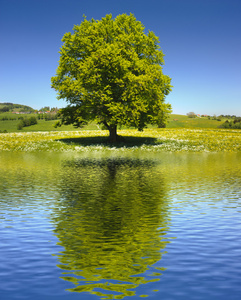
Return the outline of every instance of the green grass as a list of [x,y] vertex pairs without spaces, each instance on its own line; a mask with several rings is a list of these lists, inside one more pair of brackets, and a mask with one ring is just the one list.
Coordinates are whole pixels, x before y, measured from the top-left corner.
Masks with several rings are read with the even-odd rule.
[[[26,127],[23,127],[23,129],[18,131],[17,126],[20,121],[21,120],[6,120],[2,121],[0,120],[0,131],[4,131],[5,130],[8,132],[23,132],[44,131],[75,131],[80,129],[76,128],[72,125],[63,125],[60,127],[54,128],[55,120],[46,121],[41,119],[42,120],[38,120],[38,124]],[[93,123],[88,124],[90,125],[84,127],[83,129],[88,130],[94,130],[99,129],[97,125]],[[28,114],[30,115],[26,115],[28,118],[32,116],[37,116],[33,114]],[[0,114],[0,118],[1,120],[1,118],[3,114]],[[4,113],[4,115],[10,114],[8,113]],[[21,116],[25,117],[25,114]]]
[[220,121],[210,119],[209,121],[208,117],[202,117],[190,118],[187,116],[183,115],[171,114],[169,120],[169,124],[168,122],[167,128],[217,128],[228,119],[224,118]]
[[[53,126],[56,121],[54,120],[48,121],[42,120],[38,120],[38,124],[28,127],[24,127],[21,131],[17,130],[17,124],[21,121],[17,119],[21,116],[26,117],[36,116],[36,114],[16,115],[8,112],[6,113],[0,113],[0,131],[6,130],[8,132],[21,132],[44,131],[73,131],[80,130],[71,125],[63,125],[62,127],[54,128]],[[206,117],[200,118],[189,118],[185,115],[181,115],[171,114],[169,119],[169,123],[167,124],[167,128],[217,128],[227,120],[225,118],[220,121],[214,120],[210,120]],[[80,129],[83,130],[96,130],[100,127],[94,123],[91,123]],[[1,121],[2,117],[15,118],[17,120],[7,120]],[[157,126],[148,125],[148,128],[156,128]],[[127,129],[124,126],[120,129]]]
[[[224,118],[220,121],[209,119],[207,117],[199,118],[192,118],[182,115],[171,114],[169,118],[169,122],[166,129],[158,129],[157,126],[150,125],[143,132],[139,132],[135,129],[122,127],[118,129],[118,134],[123,137],[118,144],[108,144],[108,132],[99,128],[101,127],[94,123],[89,124],[80,129],[77,129],[71,125],[64,125],[60,127],[54,128],[55,120],[48,121],[42,120],[38,120],[38,124],[23,128],[22,130],[17,130],[17,124],[20,122],[19,117],[26,117],[37,116],[36,114],[16,115],[8,112],[6,113],[0,113],[0,132],[7,131],[7,133],[0,133],[0,151],[50,151],[73,152],[100,151],[104,150],[111,151],[137,151],[141,150],[154,151],[169,151],[174,152],[178,151],[213,152],[227,151],[234,152],[241,152],[241,130],[219,129],[218,127],[227,120]],[[15,118],[15,120],[7,120],[1,121],[2,117]]]

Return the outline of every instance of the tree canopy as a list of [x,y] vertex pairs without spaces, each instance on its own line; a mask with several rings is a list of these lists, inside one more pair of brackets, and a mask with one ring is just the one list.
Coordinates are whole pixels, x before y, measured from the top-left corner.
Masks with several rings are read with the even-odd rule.
[[80,25],[75,25],[72,33],[67,33],[63,36],[59,64],[55,76],[51,78],[53,88],[58,92],[58,98],[66,100],[68,104],[66,108],[62,109],[63,120],[64,124],[72,124],[79,126],[93,120],[106,126],[109,131],[111,140],[117,140],[117,125],[133,126],[142,131],[148,124],[160,123],[160,119],[165,122],[167,116],[171,111],[171,105],[165,102],[165,97],[171,90],[171,78],[162,72],[163,59],[164,55],[159,46],[159,40],[151,30],[145,35],[145,28],[141,22],[137,21],[133,14],[128,15],[122,14],[113,19],[111,13],[100,20],[93,20],[88,21],[85,17]]

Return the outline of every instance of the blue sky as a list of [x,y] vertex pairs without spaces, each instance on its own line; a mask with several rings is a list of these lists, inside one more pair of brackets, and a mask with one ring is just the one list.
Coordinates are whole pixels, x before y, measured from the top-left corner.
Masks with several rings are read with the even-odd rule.
[[56,100],[56,93],[51,87],[50,78],[55,75],[59,57],[59,50],[62,44],[61,39],[65,32],[71,32],[74,24],[80,24],[83,19],[83,13],[89,18],[100,19],[110,13],[114,16],[124,13],[133,13],[137,19],[142,22],[146,29],[154,32],[160,38],[160,45],[165,56],[164,74],[169,75],[172,79],[173,90],[167,97],[166,101],[172,105],[173,113],[184,114],[192,111],[201,114],[234,114],[241,117],[241,0],[102,0],[0,0],[0,35],[1,39],[0,56],[0,102],[10,102],[24,104],[38,109],[44,106],[59,107],[64,107],[67,102]]

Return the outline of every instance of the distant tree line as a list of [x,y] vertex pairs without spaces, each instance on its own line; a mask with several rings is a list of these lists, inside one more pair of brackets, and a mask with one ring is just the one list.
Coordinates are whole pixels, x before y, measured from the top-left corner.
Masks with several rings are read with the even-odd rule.
[[[225,118],[226,119],[235,119],[240,118],[234,115],[223,115],[223,114],[218,116],[214,115],[213,116],[207,115],[201,115],[201,117],[206,117],[210,120],[213,120],[220,121]],[[190,112],[186,114],[189,118],[195,118],[199,116],[200,118],[200,115],[197,115],[197,114],[193,112]]]
[[0,121],[5,121],[12,120],[10,121],[15,120],[16,120],[16,117],[12,117],[4,116],[0,118]]
[[46,106],[42,107],[39,111],[42,112],[55,113],[53,112],[57,113],[59,110],[59,108],[55,107],[50,108],[50,106]]
[[2,106],[4,107],[0,108],[0,113],[7,112],[11,109],[10,108],[6,106]]
[[53,112],[49,113],[39,113],[37,117],[39,120],[42,119],[46,120],[44,121],[57,120],[59,117],[60,119],[60,116],[58,112],[57,113]]
[[220,115],[220,117],[230,119],[232,119],[241,118],[236,116],[237,115]]
[[220,121],[223,119],[234,119],[238,118],[237,116],[233,115],[222,115],[218,116],[214,115],[212,116],[208,116],[209,119]]
[[9,121],[22,120],[25,118],[22,116],[14,117],[16,116],[2,116],[4,117],[0,117],[0,121]]

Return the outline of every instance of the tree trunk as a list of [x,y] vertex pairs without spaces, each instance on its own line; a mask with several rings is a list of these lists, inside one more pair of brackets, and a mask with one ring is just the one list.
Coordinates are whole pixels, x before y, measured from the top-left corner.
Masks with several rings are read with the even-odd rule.
[[116,125],[112,125],[108,127],[109,132],[109,136],[110,142],[116,142],[117,140],[117,127]]
[[109,141],[114,143],[117,142],[118,135],[117,134],[117,125],[111,125],[109,126],[105,120],[103,123],[109,131]]

